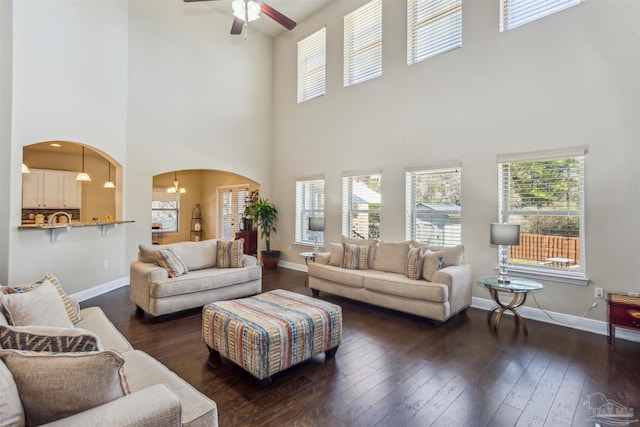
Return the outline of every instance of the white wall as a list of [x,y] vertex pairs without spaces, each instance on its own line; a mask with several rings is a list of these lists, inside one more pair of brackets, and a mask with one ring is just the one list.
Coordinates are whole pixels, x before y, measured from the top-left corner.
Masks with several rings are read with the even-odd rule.
[[[0,196],[2,200],[10,200],[12,191],[10,184],[12,174],[17,171],[12,170],[12,153],[10,141],[11,133],[12,69],[11,65],[12,53],[12,18],[13,2],[3,0],[0,4],[0,142],[0,181],[1,185]],[[0,227],[0,283],[8,283],[9,227]],[[11,203],[4,203],[0,208],[0,224],[8,224],[11,210]]]
[[[498,32],[498,1],[468,0],[463,3],[463,47],[412,66],[406,66],[406,1],[400,0],[383,1],[383,77],[347,88],[342,88],[342,16],[366,2],[353,0],[333,3],[276,41],[275,121],[273,199],[280,211],[277,241],[286,261],[302,263],[294,243],[295,177],[325,173],[326,241],[338,241],[341,232],[341,171],[377,167],[382,168],[382,239],[404,241],[404,168],[455,159],[462,161],[463,240],[467,261],[473,265],[474,277],[493,273],[498,257],[488,238],[489,224],[497,220],[497,154],[586,145],[590,147],[586,160],[586,258],[590,287],[548,281],[537,298],[544,309],[579,316],[592,302],[594,285],[610,290],[640,290],[640,219],[639,162],[640,72],[640,6],[638,2],[593,0],[502,34]],[[327,29],[327,95],[296,105],[296,42],[325,25]],[[489,298],[486,291],[474,283],[474,296]],[[603,303],[592,316],[604,320]]]

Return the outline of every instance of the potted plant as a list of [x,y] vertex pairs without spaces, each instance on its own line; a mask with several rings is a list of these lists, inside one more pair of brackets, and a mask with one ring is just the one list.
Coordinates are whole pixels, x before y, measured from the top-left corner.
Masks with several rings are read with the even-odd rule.
[[276,269],[279,260],[280,251],[276,250],[271,251],[271,233],[276,233],[275,221],[276,221],[278,212],[274,204],[270,202],[266,199],[260,198],[257,203],[252,205],[252,215],[260,229],[260,234],[265,242],[265,250],[261,252],[263,264],[266,269]]

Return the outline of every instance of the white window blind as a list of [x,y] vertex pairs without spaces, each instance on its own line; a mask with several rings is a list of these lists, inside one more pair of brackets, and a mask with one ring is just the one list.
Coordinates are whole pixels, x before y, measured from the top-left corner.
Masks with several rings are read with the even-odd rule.
[[326,92],[326,28],[323,28],[298,42],[298,71],[297,102],[300,103],[325,94]]
[[381,211],[381,174],[354,175],[343,176],[343,206],[342,235],[353,238],[374,239],[380,239]]
[[249,187],[245,185],[239,185],[241,186],[221,187],[218,190],[219,216],[219,239],[235,239],[236,232],[240,230],[240,226],[249,194]]
[[379,76],[382,72],[382,5],[381,0],[373,0],[344,17],[344,88]]
[[499,163],[499,219],[501,223],[520,224],[520,246],[509,246],[509,265],[521,271],[541,272],[567,278],[585,278],[584,179],[584,155],[571,157],[549,158],[535,154],[532,160],[518,160]]
[[411,65],[428,58],[461,46],[462,42],[462,0],[407,0],[407,64]]
[[433,246],[450,246],[461,244],[462,231],[461,218],[462,214],[461,205],[461,167],[454,168],[414,170],[406,172],[406,239],[418,241]]
[[317,237],[317,241],[321,246],[324,241],[324,232],[316,232],[308,230],[309,218],[324,217],[324,178],[316,178],[314,179],[301,179],[296,181],[296,212],[295,235],[295,243],[300,244],[314,244]]
[[579,4],[585,0],[500,0],[500,32],[503,32],[538,19]]

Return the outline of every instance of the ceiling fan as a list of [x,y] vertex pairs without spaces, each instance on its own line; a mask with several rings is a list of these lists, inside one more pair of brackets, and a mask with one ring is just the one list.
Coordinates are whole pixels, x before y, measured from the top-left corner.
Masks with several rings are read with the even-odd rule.
[[[272,7],[261,1],[249,0],[233,0],[232,5],[234,19],[232,25],[230,33],[233,35],[240,35],[247,27],[248,23],[253,21],[259,18],[261,12],[289,30],[292,30],[297,24],[297,23]],[[215,1],[220,0],[183,0],[184,2]],[[245,37],[246,39],[246,30]]]

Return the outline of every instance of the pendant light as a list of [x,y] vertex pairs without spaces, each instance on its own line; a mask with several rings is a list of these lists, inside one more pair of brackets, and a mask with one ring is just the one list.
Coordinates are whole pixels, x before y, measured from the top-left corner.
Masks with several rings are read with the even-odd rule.
[[177,178],[177,172],[174,172],[174,178],[173,187],[169,187],[167,190],[168,193],[182,193],[182,194],[186,193],[186,189],[185,188],[180,186],[178,181]]
[[107,182],[105,182],[104,187],[104,188],[113,189],[115,188],[115,186],[114,182],[111,181],[110,173],[111,169],[111,164],[112,163],[108,162],[108,177],[109,177]]
[[79,181],[91,181],[91,179],[89,175],[85,172],[85,165],[84,167],[85,159],[85,148],[83,145],[82,150],[82,171],[76,176],[76,180]]
[[27,174],[31,172],[30,171],[27,165],[23,163],[22,164],[22,172],[23,174]]

